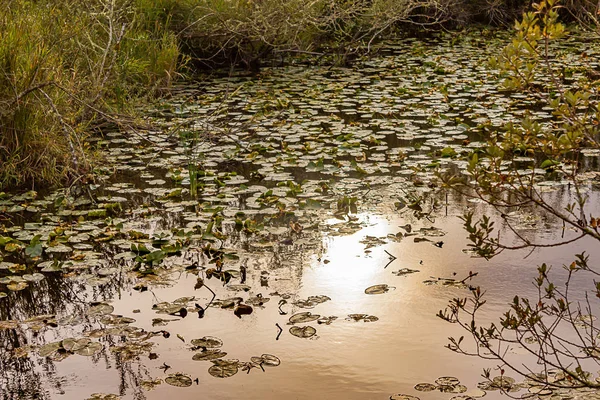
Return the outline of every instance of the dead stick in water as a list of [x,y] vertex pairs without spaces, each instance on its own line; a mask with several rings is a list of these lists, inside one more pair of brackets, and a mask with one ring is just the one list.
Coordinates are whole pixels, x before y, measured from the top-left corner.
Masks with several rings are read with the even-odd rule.
[[279,340],[279,338],[281,334],[283,331],[283,330],[279,324],[277,323],[276,322],[276,326],[279,330],[278,334],[276,338],[276,340]]
[[384,267],[385,270],[391,263],[397,259],[397,257],[396,257],[390,253],[386,250],[384,248],[384,252],[387,254],[388,254],[390,260]]

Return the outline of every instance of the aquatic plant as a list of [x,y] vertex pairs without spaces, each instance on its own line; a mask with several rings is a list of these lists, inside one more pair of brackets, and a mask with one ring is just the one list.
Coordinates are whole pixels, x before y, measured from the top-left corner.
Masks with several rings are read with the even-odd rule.
[[0,187],[16,184],[41,182],[54,183],[67,180],[91,172],[93,154],[85,140],[89,134],[108,125],[119,125],[135,131],[135,125],[131,119],[123,116],[139,97],[150,96],[166,88],[177,75],[180,62],[179,46],[174,35],[167,30],[169,20],[149,20],[139,4],[117,0],[99,0],[83,3],[78,0],[71,0],[63,2],[8,0],[0,12],[0,102],[2,109],[0,118]]

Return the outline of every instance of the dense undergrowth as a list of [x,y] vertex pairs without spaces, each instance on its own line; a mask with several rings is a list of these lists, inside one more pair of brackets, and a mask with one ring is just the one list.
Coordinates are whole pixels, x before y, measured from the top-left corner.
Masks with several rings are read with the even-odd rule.
[[0,186],[25,183],[55,183],[88,171],[90,167],[89,153],[86,149],[85,136],[98,124],[112,119],[115,114],[124,112],[134,99],[154,92],[167,85],[177,72],[179,49],[175,35],[165,29],[164,20],[156,19],[155,13],[144,2],[125,2],[120,0],[64,1],[42,0],[36,1],[10,0],[0,13]]
[[[21,184],[58,183],[90,171],[90,153],[86,148],[85,136],[107,123],[118,123],[136,101],[162,92],[180,72],[190,57],[196,65],[210,68],[230,64],[256,69],[263,58],[275,54],[301,53],[333,56],[335,62],[345,63],[353,54],[371,50],[371,45],[384,35],[407,28],[434,29],[465,26],[471,23],[508,24],[530,3],[517,0],[147,0],[37,0],[8,0],[0,15],[0,188]],[[591,0],[569,0],[565,3],[564,14],[582,21],[592,19],[597,15],[598,4]]]

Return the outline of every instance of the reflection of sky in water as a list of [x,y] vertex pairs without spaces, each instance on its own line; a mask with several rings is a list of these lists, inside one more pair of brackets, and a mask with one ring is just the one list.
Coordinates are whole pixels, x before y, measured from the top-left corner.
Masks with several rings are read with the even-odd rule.
[[[265,307],[239,320],[229,311],[209,309],[201,321],[193,315],[165,327],[173,334],[169,339],[155,338],[158,360],[151,361],[142,356],[149,377],[164,377],[159,366],[165,363],[174,367],[167,372],[183,372],[199,378],[200,385],[185,389],[176,389],[164,384],[145,394],[148,399],[163,399],[175,395],[181,399],[286,398],[309,399],[382,399],[393,393],[420,394],[411,388],[417,383],[434,381],[439,376],[455,376],[472,389],[480,379],[481,368],[496,365],[456,354],[444,348],[448,337],[465,334],[457,326],[446,323],[434,316],[452,296],[466,296],[468,291],[425,285],[421,281],[435,277],[454,277],[462,280],[471,270],[480,273],[473,282],[486,289],[488,302],[483,317],[491,321],[506,309],[506,304],[514,294],[534,295],[533,279],[538,261],[550,259],[556,265],[570,262],[572,253],[559,248],[534,252],[528,259],[521,258],[528,253],[507,252],[489,262],[469,256],[459,251],[465,247],[465,234],[457,217],[438,218],[434,225],[445,229],[446,235],[433,241],[444,240],[444,247],[438,248],[429,243],[414,243],[413,237],[371,248],[369,253],[365,253],[365,244],[360,242],[367,235],[381,238],[402,231],[405,220],[362,214],[366,227],[351,236],[329,236],[324,239],[325,253],[311,255],[312,263],[300,266],[299,278],[271,282],[297,294],[293,299],[306,298],[311,295],[326,295],[333,299],[308,310],[315,314],[339,317],[330,325],[309,324],[317,329],[317,335],[310,339],[300,339],[289,335],[287,321],[293,313],[305,311],[288,303],[282,307],[288,314],[281,317],[277,310],[278,297],[272,297]],[[206,372],[211,363],[191,361],[193,353],[186,348],[189,340],[207,335],[222,338],[228,357],[243,360],[265,353],[275,354],[283,360],[281,366],[263,371],[240,372],[234,377],[223,380],[210,377]],[[81,393],[89,391],[112,391],[118,374],[112,359],[105,361],[111,367],[105,371],[103,360],[94,368],[73,357],[55,365],[59,374],[72,378],[65,387],[65,399],[81,399]],[[151,309],[153,302],[193,295],[205,300],[206,293],[189,291],[195,278],[188,275],[172,287],[134,295],[125,294],[115,302],[116,313],[132,316],[139,321],[134,325],[156,331],[150,324],[151,319],[158,317]],[[366,295],[363,290],[375,284],[387,284],[396,288],[385,294]],[[351,312],[377,316],[379,321],[367,323],[345,320]],[[134,375],[145,375],[144,369],[132,364],[132,373],[123,375],[128,387],[136,386]],[[215,280],[209,282],[220,298],[235,295],[221,288]],[[391,273],[402,268],[417,269],[421,272],[399,277]],[[428,399],[449,399],[449,394],[432,392],[420,397]],[[277,342],[275,321],[285,330]],[[385,269],[389,259],[384,249],[398,258]],[[485,398],[500,399],[499,392],[490,392]],[[266,297],[274,288],[259,288]],[[187,340],[184,344],[175,336],[176,332]],[[140,309],[142,313],[132,314],[132,309]],[[424,225],[413,223],[415,230]]]

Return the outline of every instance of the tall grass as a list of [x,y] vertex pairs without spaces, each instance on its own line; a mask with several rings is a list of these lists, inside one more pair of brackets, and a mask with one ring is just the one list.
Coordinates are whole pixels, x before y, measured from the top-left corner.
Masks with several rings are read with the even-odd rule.
[[55,183],[88,171],[90,167],[85,142],[86,136],[97,122],[123,110],[136,99],[167,87],[177,72],[180,52],[175,35],[168,30],[169,19],[167,15],[160,19],[141,11],[139,1],[115,0],[39,0],[34,2],[25,0],[8,0],[0,11],[0,187],[25,183]]

